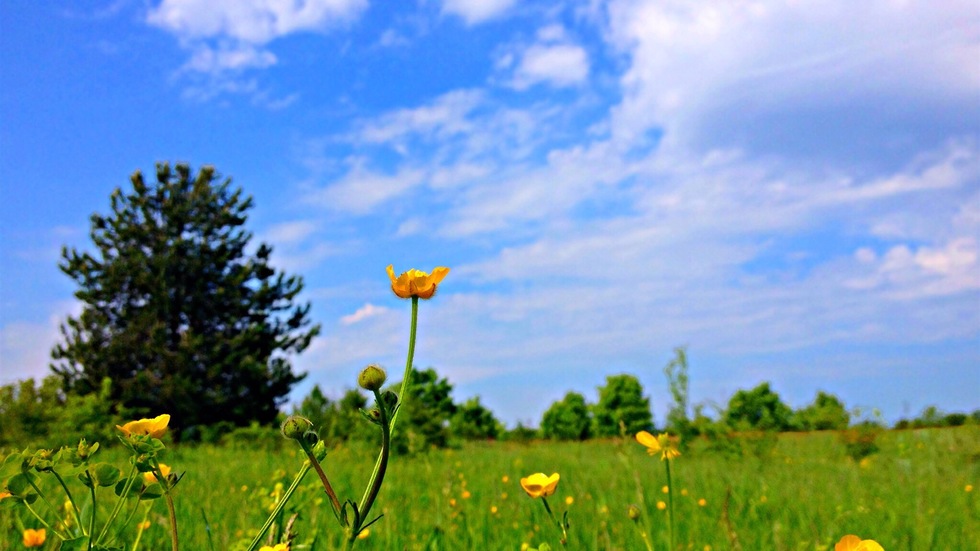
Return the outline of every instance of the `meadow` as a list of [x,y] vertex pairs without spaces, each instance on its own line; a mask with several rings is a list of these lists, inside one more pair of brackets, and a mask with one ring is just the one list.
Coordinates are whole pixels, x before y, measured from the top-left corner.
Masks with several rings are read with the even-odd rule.
[[[887,550],[980,550],[980,509],[973,486],[980,480],[980,426],[884,432],[879,438],[880,451],[859,462],[848,456],[836,432],[784,434],[765,446],[747,439],[742,453],[722,453],[699,441],[672,462],[677,549],[828,550],[845,533],[875,539]],[[515,550],[547,542],[558,550],[558,532],[540,505],[523,492],[519,479],[534,472],[560,473],[562,479],[550,501],[557,513],[569,511],[569,549],[645,550],[638,528],[626,512],[635,504],[656,549],[667,549],[665,474],[660,458],[648,456],[635,440],[623,438],[580,442],[500,442],[468,443],[456,448],[394,458],[376,510],[384,516],[357,545],[357,549],[485,549]],[[243,446],[179,446],[168,449],[163,460],[183,475],[175,496],[182,550],[223,550],[245,547],[303,461],[302,451],[288,443],[279,451]],[[291,529],[296,533],[293,550],[340,549],[342,536],[315,475],[310,473],[286,507],[284,519],[298,513]],[[375,457],[371,449],[354,446],[330,450],[323,464],[339,496],[357,497]],[[156,500],[139,548],[148,550],[167,549],[170,543],[165,504]],[[10,508],[0,508],[4,549],[20,549],[20,528]],[[122,449],[101,450],[101,460],[126,461]],[[56,549],[55,539],[43,548]]]

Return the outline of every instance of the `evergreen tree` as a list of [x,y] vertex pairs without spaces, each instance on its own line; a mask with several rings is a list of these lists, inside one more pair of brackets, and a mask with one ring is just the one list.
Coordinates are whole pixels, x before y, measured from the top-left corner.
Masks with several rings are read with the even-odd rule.
[[618,436],[621,432],[621,423],[625,428],[626,434],[631,435],[643,430],[653,430],[652,414],[650,408],[649,399],[643,396],[642,385],[636,377],[628,374],[608,376],[605,387],[599,387],[599,400],[593,407],[593,428],[592,435],[600,437],[611,436]]
[[66,389],[83,395],[98,391],[104,377],[112,379],[112,399],[131,415],[170,413],[175,428],[223,422],[244,426],[253,421],[272,423],[290,388],[304,376],[292,373],[288,355],[303,352],[320,329],[308,320],[309,305],[294,304],[303,286],[301,277],[288,276],[270,266],[271,247],[261,244],[251,253],[247,252],[252,235],[243,228],[253,200],[231,186],[230,179],[220,180],[211,166],[205,166],[194,176],[188,165],[157,164],[155,184],[147,184],[139,170],[131,176],[132,192],[125,193],[118,187],[111,195],[111,214],[91,216],[92,252],[63,248],[60,269],[79,285],[75,295],[84,305],[79,318],[69,317],[61,329],[63,341],[52,350],[52,369],[62,377]]

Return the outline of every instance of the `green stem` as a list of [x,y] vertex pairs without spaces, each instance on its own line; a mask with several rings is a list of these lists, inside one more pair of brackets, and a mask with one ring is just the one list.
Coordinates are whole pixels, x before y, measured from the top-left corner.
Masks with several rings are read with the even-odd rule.
[[[128,496],[137,475],[137,466],[134,464],[127,480],[123,491],[111,513],[107,519],[96,541],[96,545],[100,544],[107,533],[109,528],[121,509],[125,496]],[[95,481],[93,477],[89,475],[90,482],[94,485]]]
[[43,526],[48,530],[50,530],[63,540],[68,539],[67,537],[63,535],[53,528],[32,508],[30,504],[25,501],[23,501],[26,507]]
[[548,514],[552,520],[560,530],[562,535],[560,541],[561,544],[564,548],[567,544],[567,534],[566,529],[564,523],[558,521],[548,503],[546,498],[543,496],[541,496],[542,502]]
[[34,482],[29,475],[24,477],[46,505],[56,516],[60,516],[59,514],[59,510],[52,505],[46,496]]
[[89,531],[88,550],[91,551],[92,545],[93,545],[92,536],[95,530],[96,515],[97,511],[97,506],[95,486],[95,482],[86,469],[85,474],[88,478],[89,483],[88,486],[90,490],[91,500],[91,507],[92,507],[90,520]]
[[164,496],[167,502],[169,519],[171,528],[171,543],[172,551],[179,551],[178,544],[178,533],[177,522],[170,480],[163,474],[158,462],[153,458],[152,463],[154,475],[162,486],[164,490]]
[[84,536],[89,536],[80,520],[80,511],[69,489],[60,475],[55,471],[52,472],[61,485],[65,492],[68,499],[72,506],[72,514],[76,524],[82,531]]
[[246,551],[254,551],[259,545],[262,538],[278,516],[292,495],[299,486],[303,479],[312,468],[311,462],[307,461],[301,468],[291,485],[286,491],[264,524],[254,538]]
[[140,522],[138,526],[138,530],[137,535],[132,548],[132,551],[137,551],[144,531],[144,526],[148,517],[149,512],[152,507],[152,501],[146,506],[143,518]]
[[351,533],[349,539],[351,543],[351,547],[360,530],[362,522],[367,519],[368,514],[380,491],[386,471],[388,461],[390,454],[390,428],[387,409],[378,390],[374,390],[375,399],[381,415],[380,424],[382,431],[382,447],[378,462],[367,487],[367,492],[362,498],[358,508],[359,516],[358,524]]
[[[407,402],[409,385],[414,358],[414,354],[416,339],[418,311],[418,297],[412,296],[412,310],[409,343],[405,370],[398,395],[398,404],[392,416],[389,428],[389,439],[394,433],[395,424],[399,413]],[[382,447],[373,469],[370,480],[373,481],[377,479],[383,462],[387,462],[386,449]],[[361,500],[362,504],[366,502],[372,486],[370,483],[364,493]]]
[[312,451],[308,443],[304,440],[300,438],[299,442],[307,456],[310,463],[318,475],[325,490],[329,498],[336,517],[343,525],[341,510],[341,505],[326,475]]
[[664,459],[665,464],[668,490],[668,509],[669,531],[669,538],[670,550],[674,551],[674,516],[673,495],[674,491],[672,485],[670,465],[670,461],[669,457]]

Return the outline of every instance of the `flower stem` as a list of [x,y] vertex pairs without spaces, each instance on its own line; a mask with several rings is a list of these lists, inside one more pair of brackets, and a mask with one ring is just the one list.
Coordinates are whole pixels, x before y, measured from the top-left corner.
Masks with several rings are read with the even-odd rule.
[[378,389],[373,392],[381,415],[380,424],[382,431],[382,447],[378,462],[367,487],[367,492],[362,498],[358,508],[359,515],[358,526],[355,526],[349,537],[352,547],[353,541],[357,536],[363,522],[368,516],[370,510],[380,491],[386,471],[390,450],[390,436],[389,413]]
[[562,535],[560,541],[561,544],[564,548],[567,544],[567,534],[565,524],[557,519],[549,505],[546,498],[543,496],[541,496],[542,502],[548,514],[552,520],[560,530]]
[[246,551],[254,551],[259,545],[263,537],[280,513],[292,495],[299,486],[303,479],[308,473],[312,467],[311,462],[307,461],[303,465],[289,488],[287,489],[266,521],[254,538]]
[[145,509],[143,517],[138,526],[138,531],[131,551],[137,551],[144,531],[145,530],[144,526],[148,517],[149,512],[152,507],[152,503],[148,503]]
[[342,523],[341,509],[341,505],[325,473],[320,465],[308,443],[304,439],[299,439],[300,444],[307,456],[310,463],[316,472],[329,498],[336,517]]
[[80,511],[70,491],[62,478],[57,471],[52,470],[52,472],[63,488],[72,507],[71,511],[76,524],[82,531],[84,536],[89,536],[84,526],[80,521]]
[[162,471],[157,461],[153,459],[152,466],[154,470],[154,474],[162,485],[164,489],[164,494],[167,504],[171,530],[171,543],[172,551],[179,551],[178,546],[178,535],[177,522],[172,493],[172,489],[170,481],[167,477],[163,475]]
[[417,329],[418,310],[419,298],[416,296],[412,296],[412,309],[409,342],[406,364],[405,370],[398,396],[399,400],[398,407],[392,416],[390,428],[393,435],[395,424],[399,413],[407,402],[411,376],[413,366]]
[[[128,477],[122,493],[112,511],[106,521],[96,541],[96,545],[99,545],[108,532],[110,526],[117,516],[122,506],[125,497],[129,495],[129,492],[136,478],[137,472],[137,466],[134,464]],[[94,485],[95,481],[94,478],[89,475],[89,479]]]
[[674,516],[673,495],[674,491],[672,485],[670,465],[670,458],[664,458],[667,479],[668,493],[668,511],[669,533],[669,538],[670,550],[673,551],[674,547]]

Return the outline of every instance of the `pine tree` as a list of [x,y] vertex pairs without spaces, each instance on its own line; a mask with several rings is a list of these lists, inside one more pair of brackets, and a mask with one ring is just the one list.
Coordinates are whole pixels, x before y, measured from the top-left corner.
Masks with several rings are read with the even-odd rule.
[[112,379],[112,397],[129,415],[169,413],[176,428],[227,422],[241,426],[253,421],[271,423],[290,388],[306,375],[293,374],[288,355],[303,352],[320,329],[308,320],[309,304],[296,305],[296,298],[304,286],[301,277],[285,275],[270,265],[271,248],[262,243],[250,254],[251,233],[244,229],[253,198],[243,196],[242,188],[232,189],[230,179],[219,180],[213,167],[203,166],[194,177],[188,165],[157,164],[156,185],[147,185],[139,170],[131,176],[132,192],[125,194],[118,188],[111,194],[111,214],[91,216],[92,253],[63,247],[60,269],[78,285],[75,295],[82,304],[82,313],[61,325],[62,341],[52,351],[52,370],[63,378],[66,390],[82,394],[97,392],[104,377]]

